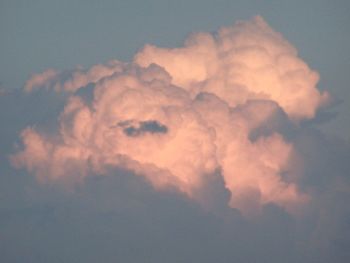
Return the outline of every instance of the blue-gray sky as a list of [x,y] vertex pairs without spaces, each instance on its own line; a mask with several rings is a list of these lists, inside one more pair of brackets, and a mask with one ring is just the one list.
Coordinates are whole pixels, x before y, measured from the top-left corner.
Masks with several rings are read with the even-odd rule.
[[[0,262],[156,262],[265,262],[344,263],[350,261],[350,176],[350,88],[350,32],[350,4],[347,0],[274,1],[184,0],[172,1],[152,0],[148,1],[36,0],[0,0]],[[320,109],[315,117],[296,122],[291,113],[299,111],[260,97],[228,109],[225,99],[216,94],[200,93],[194,99],[183,89],[168,83],[170,74],[166,67],[108,64],[101,71],[112,69],[117,73],[100,80],[85,83],[72,92],[62,92],[52,88],[73,79],[76,73],[84,75],[84,71],[74,70],[78,64],[85,68],[114,59],[131,61],[137,51],[147,44],[163,47],[181,47],[188,34],[200,31],[213,32],[222,26],[229,26],[239,20],[248,20],[259,14],[298,50],[300,57],[313,69],[320,73],[319,91],[328,90],[334,99],[333,105]],[[24,84],[32,74],[42,72],[50,68],[64,71],[48,80],[47,89],[23,91]],[[229,186],[227,170],[238,180],[253,175],[249,187],[243,191],[244,204],[232,202],[241,185]],[[123,98],[112,93],[124,89],[124,76],[132,80],[127,84],[141,83],[145,86]],[[271,184],[278,186],[270,199],[265,199],[262,188]],[[224,147],[231,147],[224,162],[219,162],[226,150],[219,150],[221,137]],[[165,108],[171,108],[162,119],[157,114]],[[236,167],[224,166],[237,156]],[[172,183],[163,188],[156,184],[168,180]],[[267,111],[267,117],[259,121],[259,113]],[[257,210],[246,214],[245,207],[251,206]],[[94,130],[89,138],[85,136],[92,126]],[[219,164],[212,165],[212,154]],[[314,100],[303,96],[305,103]],[[103,117],[94,119],[101,111]],[[186,189],[192,182],[195,187]],[[300,105],[301,112],[306,105]]]

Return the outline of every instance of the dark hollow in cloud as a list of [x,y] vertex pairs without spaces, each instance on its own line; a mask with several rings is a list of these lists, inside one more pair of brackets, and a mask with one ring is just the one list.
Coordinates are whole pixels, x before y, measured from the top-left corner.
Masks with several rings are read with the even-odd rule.
[[147,133],[154,134],[164,134],[168,132],[168,127],[154,120],[149,120],[147,121],[139,121],[141,122],[127,121],[120,122],[119,121],[118,126],[122,127],[123,129],[124,134],[131,137],[136,137],[141,136]]

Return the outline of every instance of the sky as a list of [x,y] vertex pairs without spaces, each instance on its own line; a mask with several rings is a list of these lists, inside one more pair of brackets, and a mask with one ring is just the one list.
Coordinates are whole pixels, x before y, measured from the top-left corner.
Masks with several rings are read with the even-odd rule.
[[350,175],[350,93],[348,88],[350,64],[349,4],[346,0],[326,1],[121,1],[13,1],[1,0],[0,9],[0,262],[171,262],[349,262],[350,228]]

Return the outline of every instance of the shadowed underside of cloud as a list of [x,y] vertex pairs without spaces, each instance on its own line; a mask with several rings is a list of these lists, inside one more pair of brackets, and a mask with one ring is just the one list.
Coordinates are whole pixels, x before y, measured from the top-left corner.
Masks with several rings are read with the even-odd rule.
[[[299,58],[296,49],[259,16],[251,20],[220,29],[215,33],[196,33],[188,38],[182,48],[163,48],[147,45],[129,63],[114,61],[85,70],[81,68],[62,72],[50,69],[29,79],[24,90],[0,95],[1,112],[13,112],[9,115],[0,114],[1,122],[8,125],[1,132],[1,190],[3,194],[0,235],[1,257],[8,261],[21,262],[25,257],[30,262],[97,262],[103,254],[104,262],[327,262],[347,262],[350,256],[346,248],[350,242],[349,209],[344,201],[350,197],[349,170],[350,144],[321,133],[312,126],[321,108],[325,115],[329,94],[317,90],[318,74]],[[26,173],[35,174],[36,181]],[[17,142],[16,149],[12,149],[13,142]],[[17,188],[18,194],[8,190]]]

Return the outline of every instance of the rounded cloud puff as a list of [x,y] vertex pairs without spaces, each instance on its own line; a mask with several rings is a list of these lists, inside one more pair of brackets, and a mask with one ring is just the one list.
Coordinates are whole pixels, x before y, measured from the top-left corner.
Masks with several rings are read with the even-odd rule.
[[321,93],[315,88],[319,78],[318,73],[310,69],[305,62],[298,57],[296,49],[292,46],[278,33],[272,30],[263,19],[259,16],[248,22],[238,22],[234,26],[221,28],[216,34],[204,33],[193,34],[186,42],[184,47],[172,49],[162,48],[148,45],[135,56],[135,61],[142,66],[146,66],[155,63],[165,68],[173,78],[173,83],[185,88],[193,97],[203,91],[215,94],[228,103],[232,107],[242,104],[251,99],[266,99],[276,101],[290,117],[296,120],[313,117],[318,107],[327,102],[329,95],[325,93]]

